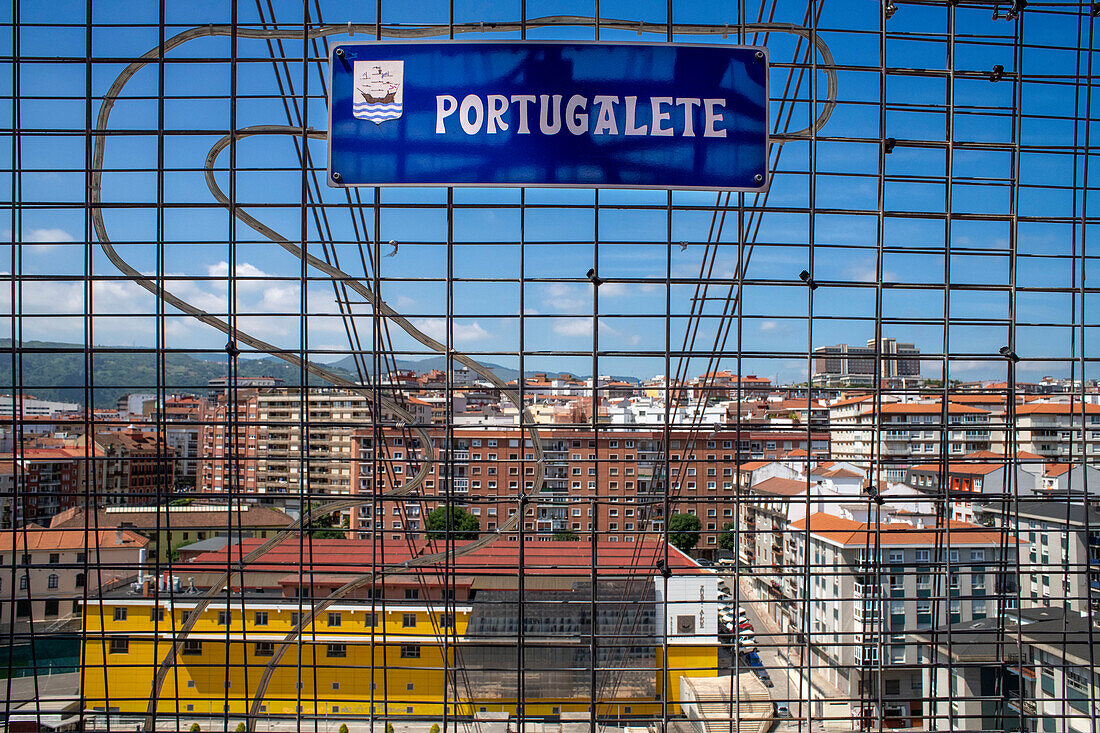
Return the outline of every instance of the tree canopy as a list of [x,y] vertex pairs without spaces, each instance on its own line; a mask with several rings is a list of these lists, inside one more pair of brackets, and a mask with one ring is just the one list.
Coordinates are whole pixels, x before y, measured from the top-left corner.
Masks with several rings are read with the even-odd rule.
[[718,539],[718,546],[722,549],[732,552],[737,552],[736,543],[737,537],[735,531],[737,526],[732,522],[728,522],[723,525],[721,533]]
[[[479,519],[460,507],[451,507],[449,528],[453,539],[477,539],[480,531],[480,524]],[[427,519],[428,534],[431,539],[446,539],[448,526],[448,508],[441,506],[430,512]]]
[[684,552],[688,552],[696,546],[699,540],[699,535],[702,525],[698,517],[690,514],[674,513],[669,523],[669,541],[678,549]]

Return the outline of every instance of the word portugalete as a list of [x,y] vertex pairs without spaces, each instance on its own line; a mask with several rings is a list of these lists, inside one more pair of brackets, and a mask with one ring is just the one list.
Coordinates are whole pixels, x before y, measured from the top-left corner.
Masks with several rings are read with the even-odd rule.
[[[650,97],[647,104],[635,96],[594,95],[590,103],[586,96],[575,94],[562,104],[565,96],[561,94],[512,94],[467,95],[460,102],[454,95],[436,95],[436,134],[447,134],[448,117],[456,116],[457,120],[451,120],[451,130],[455,130],[454,121],[466,135],[505,133],[515,124],[514,134],[532,134],[532,128],[544,135],[558,135],[564,128],[573,135],[675,136],[692,137],[723,138],[727,136],[726,128],[721,127],[726,100],[688,97]],[[639,119],[639,110],[644,115],[644,107],[649,107],[648,122]]]

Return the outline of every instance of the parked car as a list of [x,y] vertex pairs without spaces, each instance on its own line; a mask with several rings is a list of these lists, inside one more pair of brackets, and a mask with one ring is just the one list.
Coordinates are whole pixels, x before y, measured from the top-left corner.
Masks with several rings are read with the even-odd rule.
[[778,718],[790,718],[791,714],[789,706],[787,703],[776,703],[775,708],[775,716]]
[[752,623],[746,620],[739,623],[737,627],[739,631],[745,631],[743,630],[753,631]]
[[766,670],[760,669],[757,671],[758,677],[765,687],[770,688],[775,686]]

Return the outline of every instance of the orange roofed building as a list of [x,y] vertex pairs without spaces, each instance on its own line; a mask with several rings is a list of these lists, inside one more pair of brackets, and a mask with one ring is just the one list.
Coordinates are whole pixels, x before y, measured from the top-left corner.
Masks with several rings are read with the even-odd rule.
[[[796,662],[818,667],[840,696],[857,698],[853,716],[874,720],[898,721],[903,727],[920,725],[921,701],[930,692],[923,689],[917,645],[893,641],[915,631],[997,616],[1001,602],[1016,595],[1015,580],[997,569],[1014,567],[1018,540],[1004,531],[956,521],[938,529],[919,520],[865,523],[850,517],[817,512],[792,523],[787,538],[788,564],[809,569],[788,598],[784,629],[809,643],[810,659]],[[808,626],[802,623],[803,599],[809,599]],[[882,690],[882,709],[877,708],[875,691]]]

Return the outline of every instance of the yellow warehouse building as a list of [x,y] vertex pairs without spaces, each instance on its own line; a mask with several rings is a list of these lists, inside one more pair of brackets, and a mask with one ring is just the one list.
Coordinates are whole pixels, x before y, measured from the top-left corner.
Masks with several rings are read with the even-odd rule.
[[[679,713],[680,678],[718,675],[717,579],[673,547],[657,543],[599,543],[593,597],[591,546],[587,543],[532,543],[524,548],[522,695],[520,691],[518,543],[503,539],[455,561],[447,574],[434,569],[389,575],[318,612],[278,662],[260,702],[260,714],[439,719],[445,713],[469,718],[482,711],[517,715],[517,700],[522,698],[524,718],[553,718],[564,713],[588,712],[594,688],[599,718],[629,719]],[[81,679],[86,709],[132,716],[146,713],[156,670],[177,638],[184,644],[159,691],[157,713],[172,716],[242,716],[249,711],[265,670],[277,650],[314,604],[369,569],[402,562],[418,551],[403,543],[373,545],[361,540],[313,540],[313,572],[297,571],[298,543],[272,550],[236,575],[229,595],[219,594],[185,637],[179,632],[205,591],[239,554],[235,545],[176,566],[156,583],[146,578],[86,604]],[[263,540],[245,540],[240,552],[245,555]]]

